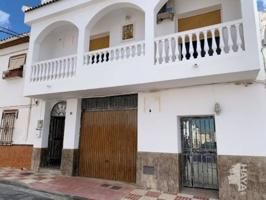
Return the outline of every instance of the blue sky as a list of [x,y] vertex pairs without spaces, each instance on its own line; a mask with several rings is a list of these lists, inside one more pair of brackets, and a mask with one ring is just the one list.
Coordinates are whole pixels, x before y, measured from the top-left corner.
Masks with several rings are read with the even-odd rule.
[[266,0],[257,0],[258,8],[259,11],[262,11],[266,9]]
[[[23,5],[32,6],[40,4],[40,0],[0,0],[0,26],[2,26],[10,29],[19,33],[29,32],[30,28],[24,24],[24,14],[21,10],[21,9]],[[258,2],[258,8],[260,11],[266,9],[266,0],[257,0]],[[0,34],[0,40],[4,38],[8,37],[8,35],[1,33]]]
[[[21,10],[22,6],[25,5],[32,6],[40,4],[40,0],[0,0],[0,26],[6,27],[19,33],[27,32],[30,30],[29,27],[24,24],[24,14]],[[0,39],[2,39],[6,37],[8,37],[8,35],[1,33],[0,34]]]

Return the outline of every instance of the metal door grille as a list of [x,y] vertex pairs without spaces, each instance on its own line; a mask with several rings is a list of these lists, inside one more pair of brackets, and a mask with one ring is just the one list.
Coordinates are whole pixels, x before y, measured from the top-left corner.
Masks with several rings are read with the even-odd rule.
[[0,129],[0,145],[11,145],[13,141],[13,134],[15,122],[15,120],[17,117],[17,111],[4,111],[2,117],[2,119]]
[[138,103],[138,96],[133,94],[133,95],[116,96],[108,97],[97,98],[85,99],[82,100],[82,110],[85,111],[97,111],[124,110],[137,109]]
[[48,152],[46,163],[44,163],[45,167],[51,167],[56,168],[60,167],[61,163],[61,159],[63,146],[64,131],[65,123],[66,103],[65,101],[56,104],[53,108],[51,112],[50,127],[49,131]]
[[48,145],[48,150],[47,167],[59,167],[61,163],[62,150],[63,146],[64,128],[65,122],[65,118],[63,117],[51,117],[50,128],[49,140]]
[[188,187],[200,188],[213,189],[218,189],[217,163],[217,152],[215,130],[215,122],[214,117],[186,117],[181,119],[182,142],[183,154],[182,152],[183,166],[182,164],[183,171],[183,186]]

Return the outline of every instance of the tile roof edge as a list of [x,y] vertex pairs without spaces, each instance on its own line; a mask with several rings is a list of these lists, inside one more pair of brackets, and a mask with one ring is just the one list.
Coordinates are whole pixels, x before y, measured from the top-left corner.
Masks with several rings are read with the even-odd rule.
[[59,1],[62,1],[60,0],[53,0],[46,2],[33,7],[27,9],[23,12],[26,13],[32,11],[45,6],[55,3]]

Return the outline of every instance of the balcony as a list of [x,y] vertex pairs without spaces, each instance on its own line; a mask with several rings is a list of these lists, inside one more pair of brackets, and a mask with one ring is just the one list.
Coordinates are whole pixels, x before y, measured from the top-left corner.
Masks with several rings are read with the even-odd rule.
[[55,59],[48,60],[36,63],[31,67],[31,72],[30,81],[33,83],[39,82],[54,81],[59,80],[72,78],[75,76],[76,72],[77,60],[77,56],[75,55],[70,55],[72,56],[63,57]]
[[185,62],[192,62],[195,68],[199,67],[198,63],[203,61],[208,62],[208,58],[212,58],[217,57],[224,55],[231,56],[238,54],[242,54],[245,50],[245,44],[243,28],[243,24],[242,20],[238,20],[232,22],[220,24],[212,26],[196,29],[189,31],[183,32],[161,37],[155,40],[155,65],[164,65],[176,63],[181,64]]
[[144,57],[145,55],[145,41],[139,41],[141,42],[132,43],[125,45],[117,46],[112,48],[108,48],[95,51],[87,52],[84,56],[84,65],[87,66],[94,66],[104,64],[112,64],[119,61],[134,59],[138,59],[138,57]]
[[[44,98],[55,97],[65,94],[69,97],[84,96],[101,96],[125,93],[132,93],[144,91],[152,91],[177,87],[183,87],[206,84],[211,84],[225,82],[234,82],[255,80],[260,69],[259,62],[258,47],[256,43],[257,39],[256,31],[248,30],[252,24],[247,22],[246,18],[251,16],[246,16],[209,26],[178,32],[165,28],[166,24],[172,23],[174,28],[174,20],[166,19],[157,24],[156,18],[151,22],[148,13],[153,16],[151,12],[144,13],[144,11],[132,6],[123,8],[121,4],[116,8],[108,9],[104,12],[95,11],[96,17],[92,18],[91,22],[81,27],[71,22],[60,22],[52,23],[36,37],[32,46],[34,47],[31,63],[28,67],[27,78],[25,86],[25,95]],[[117,37],[121,34],[117,25],[123,25],[125,20],[127,24],[134,24],[135,37],[125,41]],[[103,40],[99,49],[95,48],[99,39]],[[124,20],[119,18],[125,16]]]

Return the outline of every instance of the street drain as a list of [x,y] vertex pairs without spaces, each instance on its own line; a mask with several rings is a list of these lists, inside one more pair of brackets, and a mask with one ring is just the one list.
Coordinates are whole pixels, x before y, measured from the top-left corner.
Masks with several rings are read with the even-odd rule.
[[28,172],[22,172],[24,173],[20,173],[20,175],[25,176],[29,176],[33,174],[34,173]]
[[105,187],[106,188],[112,186],[108,184],[102,184],[101,187]]
[[114,190],[119,190],[123,187],[117,186],[112,186],[111,189]]

